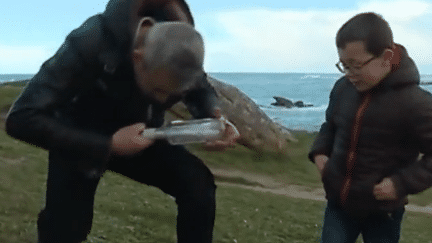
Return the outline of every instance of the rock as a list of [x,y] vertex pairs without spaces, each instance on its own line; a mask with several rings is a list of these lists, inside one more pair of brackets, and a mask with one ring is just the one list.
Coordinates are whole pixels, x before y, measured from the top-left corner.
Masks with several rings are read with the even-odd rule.
[[273,98],[277,101],[276,102],[271,104],[271,105],[278,106],[282,106],[288,108],[290,108],[294,106],[294,104],[291,100],[287,99],[288,98],[274,96]]
[[294,103],[294,106],[299,107],[304,107],[305,106],[303,101],[298,101]]
[[294,106],[301,108],[304,107],[310,107],[314,105],[310,104],[304,104],[304,102],[302,101],[298,101],[294,103]]
[[306,107],[310,107],[314,105],[310,104],[304,104],[304,102],[302,101],[298,101],[294,103],[290,100],[286,98],[277,96],[272,97],[276,100],[276,102],[271,104],[272,105],[276,106],[280,106],[288,108],[297,107],[301,108]]
[[[236,87],[213,78],[209,76],[208,80],[213,85],[219,96],[219,101],[222,112],[238,129],[241,135],[238,143],[243,145],[252,150],[258,152],[268,151],[285,153],[289,142],[296,142],[296,140],[289,131],[271,120],[249,97]],[[183,103],[178,103],[170,109],[165,118],[169,121],[176,119],[190,119],[191,116]]]

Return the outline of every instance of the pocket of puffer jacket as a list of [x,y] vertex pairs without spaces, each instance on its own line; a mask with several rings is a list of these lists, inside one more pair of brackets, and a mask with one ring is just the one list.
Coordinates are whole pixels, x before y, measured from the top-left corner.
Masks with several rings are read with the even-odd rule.
[[340,190],[336,187],[341,183],[338,177],[336,177],[334,171],[330,171],[332,170],[332,168],[330,164],[330,158],[326,163],[324,167],[322,172],[321,179],[323,186],[324,191],[325,189],[326,199],[331,200],[338,200],[338,190]]

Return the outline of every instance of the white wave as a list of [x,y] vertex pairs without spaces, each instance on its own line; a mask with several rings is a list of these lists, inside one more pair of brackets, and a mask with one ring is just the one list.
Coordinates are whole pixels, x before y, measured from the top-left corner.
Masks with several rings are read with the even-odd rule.
[[307,74],[303,76],[299,79],[328,79],[337,80],[343,76],[343,74]]
[[301,112],[320,111],[324,111],[327,109],[328,105],[329,104],[324,104],[326,105],[307,107],[303,107],[301,108],[297,107],[289,108],[274,106],[261,106],[261,109],[265,111],[270,111],[268,112],[274,111],[286,113],[295,112]]
[[309,74],[307,75],[303,75],[305,76],[301,77],[301,79],[305,79],[309,78],[314,79],[318,79],[322,76],[320,75],[313,75]]

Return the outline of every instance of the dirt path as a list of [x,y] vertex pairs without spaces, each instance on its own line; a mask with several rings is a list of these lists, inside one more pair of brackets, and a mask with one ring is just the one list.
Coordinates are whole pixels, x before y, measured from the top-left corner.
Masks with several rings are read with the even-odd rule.
[[[268,192],[293,198],[297,198],[321,201],[326,201],[325,196],[325,191],[321,188],[315,189],[303,186],[295,185],[285,185],[275,181],[273,178],[244,172],[235,170],[230,170],[210,168],[216,179],[218,185],[231,186],[262,192]],[[432,207],[429,205],[424,207],[412,204],[405,205],[405,210],[412,212],[416,212],[432,214]]]

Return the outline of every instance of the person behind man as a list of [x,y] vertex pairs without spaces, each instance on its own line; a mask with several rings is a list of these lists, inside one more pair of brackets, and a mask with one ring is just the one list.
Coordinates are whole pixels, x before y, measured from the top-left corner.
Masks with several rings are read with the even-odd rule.
[[[182,146],[173,146],[162,140],[155,141],[143,138],[141,134],[147,127],[160,127],[164,121],[164,111],[182,99],[195,118],[222,117],[217,106],[217,95],[208,82],[203,68],[204,48],[202,37],[193,27],[193,21],[186,4],[182,0],[164,1],[123,1],[111,0],[104,13],[93,16],[80,27],[69,34],[64,43],[53,57],[46,61],[11,108],[6,121],[6,131],[11,136],[49,150],[49,164],[45,207],[40,213],[37,221],[39,242],[74,243],[84,241],[91,229],[95,191],[101,176],[107,170],[121,174],[136,181],[157,187],[174,197],[178,206],[177,228],[178,242],[211,242],[215,216],[215,187],[213,175],[201,160],[191,154]],[[228,124],[223,139],[213,144],[219,148],[233,144],[238,137],[233,127]],[[142,13],[135,12],[139,4],[145,5]],[[154,18],[171,22],[156,22]]]
[[[419,87],[419,72],[413,60],[409,57],[405,48],[393,42],[392,32],[389,25],[381,16],[374,13],[362,13],[353,17],[340,28],[335,39],[340,60],[337,64],[338,69],[345,75],[336,82],[330,94],[330,101],[326,114],[326,119],[322,126],[309,154],[309,159],[315,163],[322,177],[328,203],[325,212],[321,243],[355,242],[361,232],[365,243],[376,242],[398,242],[400,235],[400,227],[407,195],[421,192],[432,185],[432,95]],[[419,153],[425,154],[419,159]]]

